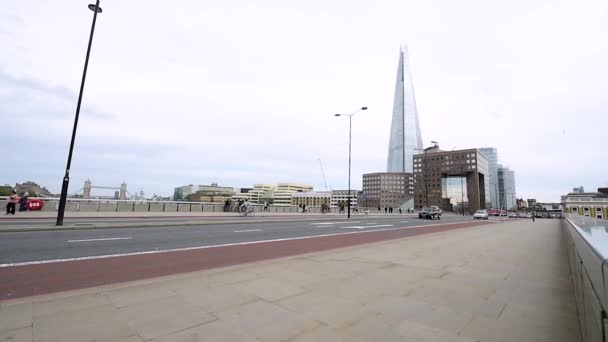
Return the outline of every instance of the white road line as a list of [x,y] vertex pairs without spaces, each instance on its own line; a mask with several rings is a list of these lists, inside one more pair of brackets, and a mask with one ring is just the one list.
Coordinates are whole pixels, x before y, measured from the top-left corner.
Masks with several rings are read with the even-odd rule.
[[410,221],[399,221],[402,223],[408,223]]
[[393,227],[393,225],[391,224],[386,224],[382,225],[376,225],[368,226],[365,228],[380,227]]
[[216,245],[201,246],[178,248],[162,250],[156,250],[105,255],[58,259],[23,262],[0,264],[0,267],[10,267],[41,264],[86,260],[101,259],[137,255],[156,254],[170,252],[174,252],[225,247],[256,244],[294,240],[299,240],[316,238],[343,235],[397,230],[401,229],[422,228],[441,225],[447,226],[449,225],[462,224],[462,222],[453,222],[451,223],[440,223],[406,227],[399,227],[370,230],[364,230],[339,233],[335,233],[296,237],[254,241],[222,244]]
[[361,221],[350,221],[348,222],[325,222],[309,223],[312,225],[325,225],[342,224],[354,223],[358,223]]
[[262,230],[260,229],[252,229],[250,230],[242,230],[232,231],[236,233],[245,232],[257,232]]
[[377,223],[375,222],[370,222],[365,224],[369,225],[373,225]]
[[125,240],[132,239],[132,237],[121,237],[119,238],[106,238],[92,239],[74,240],[70,240],[66,241],[69,243],[78,242],[100,241],[121,240]]
[[362,226],[355,226],[343,227],[339,227],[337,228],[350,229],[363,229],[368,228],[385,227],[390,227],[394,226],[390,224],[386,224],[384,225],[380,225]]

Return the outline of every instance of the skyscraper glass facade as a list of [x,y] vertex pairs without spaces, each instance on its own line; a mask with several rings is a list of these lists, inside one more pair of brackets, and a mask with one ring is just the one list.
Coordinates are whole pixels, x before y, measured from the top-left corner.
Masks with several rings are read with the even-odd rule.
[[498,167],[498,177],[499,197],[500,207],[504,209],[511,209],[516,208],[516,195],[515,180],[514,171],[510,170],[510,169],[499,164]]
[[422,141],[418,118],[408,53],[407,48],[400,50],[399,62],[398,66],[394,102],[389,144],[387,166],[387,172],[404,172],[409,173],[413,172],[413,155],[420,152],[416,150],[422,148]]
[[488,161],[488,166],[489,186],[491,205],[494,208],[499,208],[500,206],[498,190],[498,156],[497,149],[492,147],[486,148],[480,148],[479,151],[485,155]]

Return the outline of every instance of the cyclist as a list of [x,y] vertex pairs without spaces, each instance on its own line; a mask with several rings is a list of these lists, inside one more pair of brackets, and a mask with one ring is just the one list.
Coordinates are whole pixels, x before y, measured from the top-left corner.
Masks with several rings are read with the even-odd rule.
[[253,209],[251,206],[251,205],[248,200],[246,200],[241,204],[240,209],[241,213],[245,216],[253,211]]

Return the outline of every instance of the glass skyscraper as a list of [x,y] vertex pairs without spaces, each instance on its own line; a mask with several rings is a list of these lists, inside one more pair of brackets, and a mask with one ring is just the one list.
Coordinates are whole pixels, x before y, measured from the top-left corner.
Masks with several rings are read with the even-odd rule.
[[408,53],[407,48],[400,50],[392,119],[388,152],[387,168],[387,172],[400,172],[413,173],[413,155],[421,152],[416,149],[422,149],[422,141],[417,111]]
[[493,147],[489,147],[485,148],[481,148],[479,149],[486,157],[488,161],[489,177],[489,185],[491,204],[492,208],[499,208],[500,206],[499,196],[498,177],[498,158],[497,149]]
[[499,164],[498,167],[498,177],[499,199],[502,209],[511,209],[516,208],[516,195],[515,180],[514,171],[510,170],[510,169]]

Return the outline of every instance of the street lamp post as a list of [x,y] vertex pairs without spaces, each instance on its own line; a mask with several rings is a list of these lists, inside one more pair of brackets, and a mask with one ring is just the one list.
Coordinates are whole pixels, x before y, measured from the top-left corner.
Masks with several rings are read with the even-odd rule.
[[88,8],[94,12],[88,45],[80,89],[77,105],[75,117],[71,139],[65,174],[63,180],[61,193],[58,210],[58,214],[56,224],[58,226],[62,226],[63,222],[69,183],[69,176],[73,151],[79,116],[83,92],[86,76],[92,41],[95,27],[97,14],[103,12],[99,4],[100,0],[97,0],[95,5],[89,3]]
[[353,115],[360,111],[366,110],[369,108],[365,107],[361,107],[361,108],[357,110],[350,114],[335,114],[335,116],[348,116],[349,118],[349,155],[348,178],[348,184],[347,213],[347,217],[350,218],[351,206],[351,191],[350,187],[351,181],[351,149],[352,117]]

